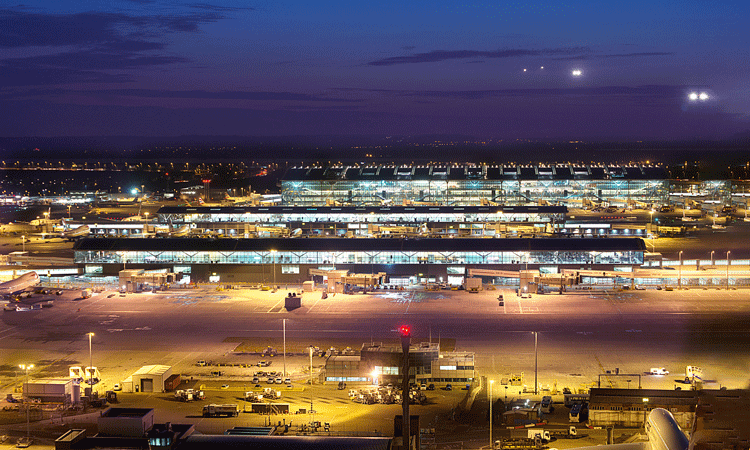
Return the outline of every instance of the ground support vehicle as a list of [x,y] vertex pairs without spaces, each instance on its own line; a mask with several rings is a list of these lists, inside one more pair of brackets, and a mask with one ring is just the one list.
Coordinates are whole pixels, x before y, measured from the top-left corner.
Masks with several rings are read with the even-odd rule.
[[219,417],[221,416],[234,417],[238,416],[239,412],[238,405],[234,404],[225,404],[223,405],[211,404],[203,407],[203,417]]

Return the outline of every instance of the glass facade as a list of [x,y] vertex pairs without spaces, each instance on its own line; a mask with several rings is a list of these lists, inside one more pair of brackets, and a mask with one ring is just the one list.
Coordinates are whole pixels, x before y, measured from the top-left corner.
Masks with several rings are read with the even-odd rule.
[[313,180],[296,181],[282,180],[281,186],[282,202],[286,205],[311,206],[335,203],[358,205],[407,204],[416,202],[446,205],[480,205],[487,202],[509,205],[523,205],[531,203],[582,204],[586,200],[594,202],[606,201],[613,204],[626,205],[631,201],[653,204],[665,203],[669,196],[669,180],[547,180],[532,180],[389,180],[367,181]]
[[291,265],[304,264],[327,265],[364,264],[441,264],[447,265],[462,264],[579,264],[630,265],[643,265],[643,251],[575,251],[453,251],[449,252],[433,251],[379,251],[375,250],[349,251],[207,251],[161,251],[99,250],[95,251],[75,250],[75,263],[86,264],[218,264],[233,264],[256,265],[281,264],[287,265],[285,270],[294,271]]

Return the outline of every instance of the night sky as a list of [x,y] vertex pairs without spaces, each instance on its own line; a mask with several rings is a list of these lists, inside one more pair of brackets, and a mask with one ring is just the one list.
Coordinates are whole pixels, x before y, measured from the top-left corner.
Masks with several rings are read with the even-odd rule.
[[[228,1],[188,2],[153,0],[111,1],[29,1],[20,6],[0,1],[0,136],[359,135],[459,134],[490,139],[728,139],[750,131],[750,4],[747,0],[683,1],[487,1],[471,2],[419,1]],[[708,96],[691,101],[690,92]]]

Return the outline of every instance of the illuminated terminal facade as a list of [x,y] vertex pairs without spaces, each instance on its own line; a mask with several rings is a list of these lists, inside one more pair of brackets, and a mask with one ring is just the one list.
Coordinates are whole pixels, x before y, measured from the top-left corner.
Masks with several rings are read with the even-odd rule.
[[225,281],[300,283],[311,278],[311,270],[348,270],[355,273],[386,273],[391,284],[405,284],[430,280],[461,284],[471,268],[519,270],[526,268],[554,274],[565,268],[591,268],[630,271],[644,263],[645,246],[642,239],[634,238],[610,239],[589,238],[569,239],[562,238],[508,239],[473,238],[379,239],[375,238],[343,239],[308,238],[225,239],[183,238],[144,239],[114,239],[88,238],[77,241],[74,247],[75,261],[88,273],[115,275],[125,266],[129,269],[166,270],[189,275],[194,279],[207,280],[213,275]]
[[553,164],[548,165],[379,165],[319,167],[315,166],[291,167],[281,181],[282,202],[286,205],[397,205],[406,204],[473,205],[496,204],[504,205],[555,204],[578,207],[603,202],[620,206],[643,206],[692,201],[721,204],[744,203],[750,194],[750,184],[741,180],[685,180],[671,179],[664,167],[652,165]]
[[422,202],[446,205],[481,205],[489,202],[506,205],[522,205],[531,203],[572,204],[582,205],[586,202],[608,201],[628,205],[628,200],[652,204],[665,203],[669,197],[669,184],[664,168],[654,166],[554,165],[516,165],[499,166],[477,165],[412,165],[406,166],[362,166],[294,167],[288,170],[281,182],[281,192],[284,205],[316,205],[336,203],[356,205],[378,205],[388,202],[395,204]]

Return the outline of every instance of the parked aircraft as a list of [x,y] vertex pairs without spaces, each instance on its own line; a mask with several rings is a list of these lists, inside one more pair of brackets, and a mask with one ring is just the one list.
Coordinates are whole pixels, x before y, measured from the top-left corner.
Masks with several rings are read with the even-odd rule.
[[25,274],[13,280],[5,282],[0,284],[0,295],[7,296],[14,296],[19,294],[28,288],[39,283],[40,279],[37,273],[32,271]]
[[580,447],[576,450],[688,450],[689,445],[689,441],[684,432],[681,430],[674,417],[670,412],[662,408],[656,408],[652,410],[647,419],[645,429],[648,440],[647,442],[638,442],[582,447]]
[[90,227],[87,225],[81,225],[79,227],[62,232],[61,237],[64,239],[72,240],[88,236],[90,233]]

